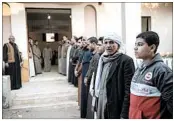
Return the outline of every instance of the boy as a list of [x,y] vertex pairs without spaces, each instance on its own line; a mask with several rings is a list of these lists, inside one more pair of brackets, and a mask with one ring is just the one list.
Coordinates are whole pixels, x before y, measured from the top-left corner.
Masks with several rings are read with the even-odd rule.
[[131,91],[130,98],[129,118],[134,119],[136,118],[141,119],[148,119],[173,118],[173,75],[172,71],[168,66],[164,64],[160,54],[156,53],[159,45],[159,37],[157,33],[152,31],[148,31],[140,34],[136,37],[136,41],[134,51],[135,51],[135,55],[137,59],[142,59],[143,61],[141,67],[137,69],[132,79],[130,91]]

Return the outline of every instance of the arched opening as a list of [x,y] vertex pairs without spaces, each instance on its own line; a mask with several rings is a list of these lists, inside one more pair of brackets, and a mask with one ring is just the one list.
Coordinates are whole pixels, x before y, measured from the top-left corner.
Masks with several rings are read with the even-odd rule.
[[85,8],[84,13],[85,27],[85,35],[88,37],[95,36],[96,38],[97,34],[97,29],[96,14],[96,9],[91,5],[87,5]]
[[2,32],[3,30],[3,44],[8,42],[8,38],[11,33],[11,14],[10,5],[8,3],[4,2],[3,3],[3,7],[2,12],[3,10],[2,22],[3,28]]

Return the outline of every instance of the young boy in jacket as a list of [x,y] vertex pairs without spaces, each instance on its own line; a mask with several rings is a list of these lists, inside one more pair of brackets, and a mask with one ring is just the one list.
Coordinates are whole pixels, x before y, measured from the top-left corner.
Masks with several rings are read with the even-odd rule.
[[137,69],[132,79],[130,91],[131,91],[130,98],[129,118],[134,119],[138,118],[139,119],[162,119],[173,118],[173,74],[171,69],[166,65],[164,63],[160,55],[161,54],[156,53],[159,45],[159,37],[157,33],[152,31],[148,31],[140,34],[136,37],[135,47],[134,49],[136,58],[138,59],[142,59],[143,61],[141,67]]

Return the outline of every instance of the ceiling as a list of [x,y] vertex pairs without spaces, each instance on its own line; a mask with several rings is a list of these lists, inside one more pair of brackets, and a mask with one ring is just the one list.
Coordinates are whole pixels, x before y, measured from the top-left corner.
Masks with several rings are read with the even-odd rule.
[[[69,9],[27,9],[27,23],[29,32],[37,32],[41,33],[46,32],[53,32],[62,33],[66,31],[70,31],[71,29],[71,19],[70,14],[71,16],[71,10]],[[48,15],[52,16],[51,17],[51,19],[48,19]]]

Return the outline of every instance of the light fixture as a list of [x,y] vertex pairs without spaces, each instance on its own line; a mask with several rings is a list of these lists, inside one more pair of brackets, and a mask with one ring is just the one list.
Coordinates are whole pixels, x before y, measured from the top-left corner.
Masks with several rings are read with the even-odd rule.
[[161,3],[143,3],[143,6],[148,7],[146,8],[152,9],[159,8],[160,4]]
[[49,15],[48,13],[47,19],[51,19],[50,13]]

